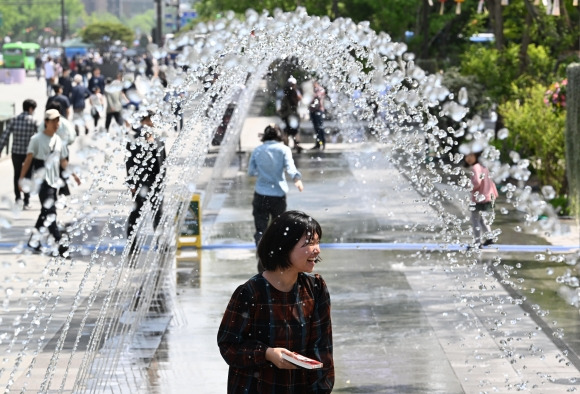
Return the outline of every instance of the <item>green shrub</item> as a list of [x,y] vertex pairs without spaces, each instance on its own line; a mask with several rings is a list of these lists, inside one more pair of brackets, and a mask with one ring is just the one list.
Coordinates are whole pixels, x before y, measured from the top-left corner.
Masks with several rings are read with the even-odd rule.
[[565,148],[564,137],[566,116],[564,111],[554,110],[552,106],[544,104],[544,95],[547,89],[544,85],[534,83],[533,87],[522,89],[514,88],[514,94],[522,99],[511,100],[499,106],[499,111],[503,118],[504,123],[510,132],[506,140],[495,142],[503,155],[507,155],[512,150],[518,152],[522,158],[528,158],[534,171],[537,175],[539,182],[543,185],[552,185],[558,195],[566,194],[565,185]]
[[568,197],[564,195],[561,195],[549,201],[559,215],[564,216],[569,216],[571,215],[571,211],[570,202]]
[[554,79],[555,60],[550,56],[546,48],[540,45],[529,44],[527,52],[529,60],[525,75],[520,73],[520,44],[510,44],[505,50],[501,52],[494,48],[474,45],[462,55],[460,69],[462,74],[475,76],[478,82],[486,88],[490,97],[496,102],[501,103],[518,97],[518,91],[532,86],[537,83],[548,84]]

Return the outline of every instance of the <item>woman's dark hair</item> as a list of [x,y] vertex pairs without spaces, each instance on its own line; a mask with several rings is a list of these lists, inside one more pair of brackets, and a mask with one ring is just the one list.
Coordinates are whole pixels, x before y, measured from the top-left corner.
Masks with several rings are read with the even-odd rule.
[[273,220],[269,227],[267,228],[258,244],[257,253],[260,260],[265,269],[269,271],[273,271],[279,268],[284,269],[290,267],[291,263],[289,257],[292,250],[305,234],[307,244],[317,234],[320,241],[322,234],[322,230],[320,225],[315,219],[303,212],[299,211],[287,211],[282,214]]
[[282,132],[281,130],[277,125],[271,124],[266,127],[263,134],[261,141],[263,142],[273,140],[281,142],[283,140],[282,136]]

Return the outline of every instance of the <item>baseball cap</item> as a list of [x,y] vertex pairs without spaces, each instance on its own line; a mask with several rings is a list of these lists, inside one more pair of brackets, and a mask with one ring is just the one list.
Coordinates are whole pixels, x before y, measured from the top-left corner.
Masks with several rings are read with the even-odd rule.
[[288,83],[292,84],[296,84],[297,82],[297,80],[292,76],[291,75],[288,79]]
[[55,109],[50,109],[45,112],[44,120],[52,120],[60,117],[60,112]]

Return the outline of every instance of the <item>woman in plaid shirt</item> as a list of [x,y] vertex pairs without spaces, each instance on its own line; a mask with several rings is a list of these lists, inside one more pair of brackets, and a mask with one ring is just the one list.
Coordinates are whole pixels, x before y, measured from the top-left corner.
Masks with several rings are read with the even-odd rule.
[[[266,270],[256,275],[235,290],[227,307],[220,326],[217,339],[221,354],[229,366],[228,393],[331,393],[334,382],[334,368],[332,352],[332,331],[330,311],[330,297],[325,282],[320,275],[311,273],[319,260],[321,231],[319,223],[310,216],[298,211],[287,211],[275,219],[265,232],[258,246],[258,255]],[[298,367],[282,358],[282,354],[295,352],[323,363],[323,368],[310,370]]]

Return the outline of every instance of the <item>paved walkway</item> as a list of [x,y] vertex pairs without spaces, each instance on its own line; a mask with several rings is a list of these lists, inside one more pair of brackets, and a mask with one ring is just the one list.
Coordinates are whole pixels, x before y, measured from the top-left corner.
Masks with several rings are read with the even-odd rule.
[[[535,293],[519,281],[517,272],[496,269],[498,255],[514,264],[535,259],[533,254],[500,254],[492,249],[475,256],[454,250],[430,253],[426,250],[405,250],[404,245],[419,245],[433,242],[433,233],[423,229],[437,222],[437,217],[423,199],[382,155],[380,144],[351,145],[329,144],[327,152],[306,152],[295,159],[304,176],[305,192],[291,191],[288,196],[289,209],[300,209],[311,213],[323,226],[323,261],[317,268],[328,284],[332,300],[336,371],[335,392],[366,393],[436,393],[523,392],[557,393],[579,389],[580,365],[574,349],[567,351],[558,329],[563,327],[574,337],[579,315],[553,323],[551,316],[541,313],[543,307],[523,301],[522,297],[502,285],[513,280],[522,292]],[[258,144],[257,135],[271,119],[247,118],[241,140],[242,154],[237,153],[216,182],[211,165],[201,169],[197,187],[202,190],[214,184],[211,200],[204,212],[204,250],[183,250],[177,260],[173,282],[175,292],[170,323],[162,317],[137,331],[137,342],[113,369],[113,380],[98,383],[98,374],[89,379],[88,392],[197,393],[225,393],[227,370],[216,345],[216,330],[233,289],[255,273],[255,251],[251,244],[253,229],[250,204],[254,182],[244,174],[250,149]],[[0,326],[4,358],[0,383],[5,387],[10,377],[16,381],[12,389],[38,391],[43,382],[42,366],[47,366],[62,325],[41,323],[49,343],[41,349],[31,377],[13,367],[18,354],[5,352],[13,334],[23,313],[34,313],[28,304],[44,286],[58,293],[61,301],[51,306],[53,322],[64,322],[73,302],[88,303],[88,295],[76,293],[86,275],[88,257],[81,249],[69,264],[52,266],[45,256],[21,254],[17,245],[38,214],[38,200],[29,211],[10,211],[5,203],[0,216],[10,221],[10,227],[2,229],[0,255],[3,266],[4,309]],[[80,136],[73,152],[73,165],[90,159],[91,165],[115,168],[123,163],[108,162],[103,153],[115,149],[113,138]],[[87,233],[87,244],[97,238],[107,213],[113,209],[114,196],[124,192],[118,181],[111,180],[108,192],[94,195],[103,197],[102,206],[94,203],[94,228]],[[504,231],[511,243],[531,245],[548,244],[547,240],[534,234],[517,233],[506,218]],[[26,86],[1,86],[19,102],[37,89],[35,80],[29,79]],[[56,389],[64,375],[79,373],[80,359],[71,357],[71,366],[59,368],[54,379]],[[78,352],[82,356],[83,346],[96,322],[89,313]],[[0,161],[0,177],[12,179],[11,163],[3,155]],[[548,239],[568,246],[577,234],[570,233]],[[82,192],[88,189],[89,181],[77,190],[69,205],[82,204]],[[379,242],[402,247],[370,250],[363,245]],[[120,220],[130,207],[128,203],[115,208],[112,217]],[[65,340],[62,355],[65,360],[74,345],[74,336]],[[75,212],[62,209],[58,216],[63,220],[74,219]],[[206,163],[212,163],[219,151],[213,148]],[[72,378],[63,385],[63,392],[72,391]],[[34,355],[28,351],[21,365],[27,365]],[[119,257],[113,254],[106,258],[114,265]],[[12,199],[10,185],[2,193]],[[72,322],[79,328],[82,314]],[[338,247],[347,243],[355,245],[348,249]],[[117,350],[109,342],[103,349]],[[94,156],[79,155],[94,150]],[[113,233],[106,241],[115,243]],[[59,272],[66,271],[65,281]]]

